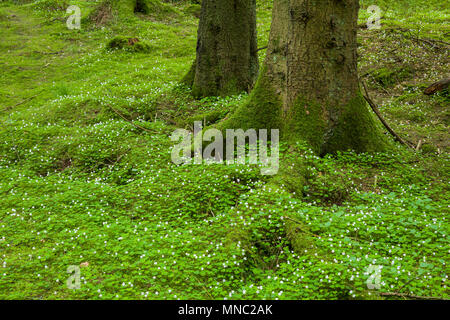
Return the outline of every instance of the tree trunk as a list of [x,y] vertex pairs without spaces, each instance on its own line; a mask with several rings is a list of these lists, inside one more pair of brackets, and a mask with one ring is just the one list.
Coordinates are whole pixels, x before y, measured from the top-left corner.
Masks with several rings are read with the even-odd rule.
[[90,14],[91,20],[92,20],[98,23],[102,23],[107,22],[112,19],[114,15],[129,15],[133,14],[137,12],[147,14],[155,13],[164,9],[165,4],[158,0],[102,0],[96,7],[96,9]]
[[251,90],[258,72],[258,63],[256,29],[256,0],[203,0],[199,25],[196,55],[196,59],[190,71],[183,81],[192,87],[194,96],[229,95]]
[[231,117],[218,125],[222,128],[253,128],[280,129],[281,137],[285,140],[306,140],[318,153],[322,154],[351,149],[360,152],[383,150],[386,145],[383,135],[379,131],[360,91],[357,70],[357,45],[356,36],[359,5],[358,0],[274,0],[272,23],[267,56],[258,80],[248,102],[239,108]]

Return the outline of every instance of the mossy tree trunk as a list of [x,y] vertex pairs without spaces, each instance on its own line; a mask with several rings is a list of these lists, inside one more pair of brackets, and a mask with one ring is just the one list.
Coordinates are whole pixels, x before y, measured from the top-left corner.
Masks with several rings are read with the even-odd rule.
[[229,95],[251,90],[258,73],[258,63],[256,29],[256,0],[203,0],[199,25],[196,53],[196,59],[191,69],[183,81],[192,87],[194,96]]
[[267,56],[256,85],[248,101],[226,120],[218,125],[222,128],[253,128],[280,129],[281,135],[284,139],[306,140],[320,154],[333,153],[339,150],[352,149],[359,152],[383,150],[386,145],[384,137],[376,126],[368,107],[360,92],[357,70],[357,19],[359,7],[359,0],[274,0],[272,23]]

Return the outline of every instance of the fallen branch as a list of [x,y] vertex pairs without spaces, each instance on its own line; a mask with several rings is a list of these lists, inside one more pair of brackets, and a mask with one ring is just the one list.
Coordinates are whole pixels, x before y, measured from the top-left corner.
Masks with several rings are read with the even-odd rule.
[[[436,48],[440,49],[443,47],[439,45],[450,46],[450,43],[441,40],[429,38],[420,38],[416,36],[411,33],[412,30],[407,28],[395,27],[391,27],[386,30],[396,32],[402,36],[418,43],[424,43],[432,47],[432,48]],[[408,32],[408,35],[403,34]]]
[[450,43],[446,42],[441,40],[428,38],[424,38],[424,40],[426,40],[432,42],[443,44],[449,46],[450,46]]
[[440,48],[440,46],[436,44],[442,44],[446,46],[449,46],[450,44],[446,42],[439,40],[427,38],[425,38],[411,37],[412,40],[417,42],[419,43],[421,42],[427,44],[432,47],[435,48]]
[[259,48],[255,51],[256,53],[260,51],[268,48],[268,46],[263,46],[265,47],[261,47]]
[[420,149],[422,145],[422,140],[419,140],[419,141],[416,147],[416,148],[417,153]]
[[120,117],[131,124],[132,125],[139,129],[144,130],[142,131],[150,132],[154,133],[156,131],[148,129],[143,127],[136,124],[130,120],[128,119],[124,116],[117,110],[111,106],[109,105],[107,105],[108,107]]
[[64,52],[62,51],[64,50],[59,50],[61,51],[53,52],[46,52],[34,51],[34,53],[38,53],[44,55],[56,55]]
[[2,110],[2,112],[7,111],[14,108],[27,102],[33,99],[39,95],[42,91],[37,94],[28,98],[27,98],[20,102],[12,106],[7,107]]
[[421,296],[412,295],[408,294],[405,294],[397,292],[383,292],[379,294],[382,296],[393,296],[407,298],[425,300],[446,300],[446,299],[439,297]]
[[363,95],[365,99],[371,107],[374,112],[385,127],[394,138],[399,142],[404,145],[414,149],[415,145],[414,147],[401,138],[389,125],[385,120],[381,114],[378,108],[371,98],[370,97],[366,86],[364,82],[364,81],[361,80],[365,93],[365,95]]
[[442,91],[448,88],[450,84],[450,78],[446,78],[434,83],[424,90],[424,94],[427,95],[432,95],[436,93],[437,92]]

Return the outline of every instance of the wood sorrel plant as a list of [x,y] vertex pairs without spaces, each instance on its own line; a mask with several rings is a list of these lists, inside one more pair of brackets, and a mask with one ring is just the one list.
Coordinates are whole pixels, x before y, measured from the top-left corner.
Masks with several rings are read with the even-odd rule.
[[[279,167],[279,129],[272,129],[270,136],[270,155],[268,155],[268,138],[267,129],[259,129],[258,132],[254,129],[250,129],[246,131],[242,129],[229,129],[225,130],[225,139],[221,130],[212,128],[202,131],[202,121],[194,121],[194,134],[184,129],[177,129],[172,133],[171,140],[175,142],[182,140],[172,148],[171,158],[174,164],[202,164],[204,160],[208,163],[226,163],[227,165],[238,164],[246,164],[246,155],[248,155],[248,164],[257,164],[261,165],[261,175],[274,175],[278,173]],[[210,142],[206,147],[205,142]],[[248,154],[246,151],[246,145],[248,148]],[[194,151],[192,156],[192,145]]]

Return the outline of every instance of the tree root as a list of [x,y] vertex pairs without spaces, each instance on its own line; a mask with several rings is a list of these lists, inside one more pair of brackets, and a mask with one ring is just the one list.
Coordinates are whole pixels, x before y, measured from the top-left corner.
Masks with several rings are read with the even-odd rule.
[[415,147],[413,144],[406,141],[401,138],[389,125],[385,120],[381,114],[377,106],[370,97],[366,86],[363,80],[361,80],[365,93],[363,96],[384,126],[388,131],[395,139],[396,140],[402,144],[410,148],[415,149]]

